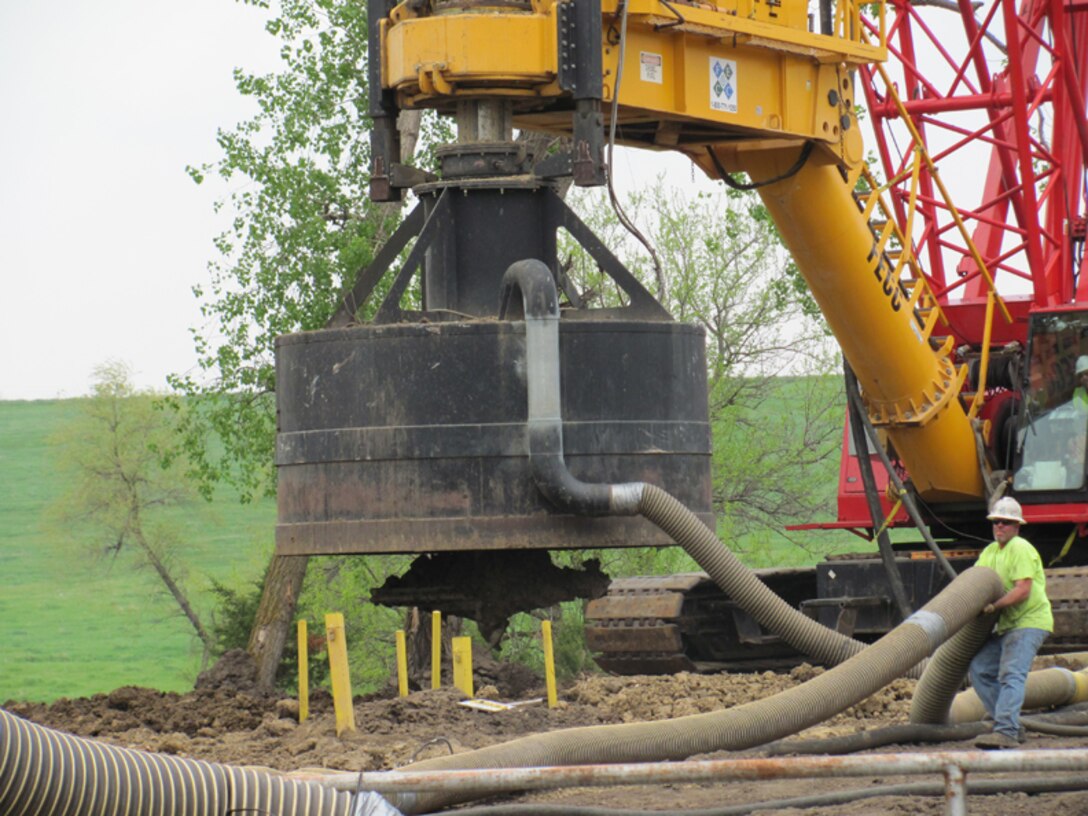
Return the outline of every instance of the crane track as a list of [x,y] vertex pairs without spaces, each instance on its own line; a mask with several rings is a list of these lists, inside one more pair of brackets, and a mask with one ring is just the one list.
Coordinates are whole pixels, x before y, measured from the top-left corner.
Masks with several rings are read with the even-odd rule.
[[[620,675],[732,671],[737,672],[787,669],[809,660],[773,634],[764,630],[719,589],[705,573],[684,573],[664,576],[625,578],[612,581],[607,596],[590,602],[586,610],[586,641],[601,668]],[[1054,609],[1055,631],[1041,652],[1048,654],[1088,650],[1088,566],[1047,569],[1047,589]],[[814,568],[790,570],[755,570],[762,580],[792,605],[803,608],[817,596]],[[873,638],[882,633],[874,632],[862,637]]]

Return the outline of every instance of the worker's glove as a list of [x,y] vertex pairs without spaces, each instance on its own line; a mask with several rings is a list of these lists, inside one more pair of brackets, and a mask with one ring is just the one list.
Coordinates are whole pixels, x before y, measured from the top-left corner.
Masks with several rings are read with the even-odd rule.
[[994,604],[990,603],[985,606],[982,610],[981,614],[985,616],[994,614],[998,611],[995,607]]

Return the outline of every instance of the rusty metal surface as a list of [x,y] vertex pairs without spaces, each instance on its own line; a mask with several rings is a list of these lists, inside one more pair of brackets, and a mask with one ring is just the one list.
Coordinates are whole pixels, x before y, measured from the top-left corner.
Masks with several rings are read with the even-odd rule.
[[611,594],[592,602],[586,612],[587,618],[600,621],[612,619],[665,618],[673,618],[680,614],[684,600],[683,593],[665,591],[658,594]]
[[[750,671],[768,668],[790,668],[806,659],[774,634],[763,629],[715,585],[705,573],[685,573],[673,575],[616,579],[610,584],[608,595],[586,605],[587,642],[600,668],[619,674],[665,674],[680,671]],[[758,576],[792,606],[815,594],[815,574],[811,568],[757,569]]]
[[414,791],[456,791],[462,794],[507,792],[567,787],[720,782],[734,780],[753,780],[931,774],[994,773],[1029,772],[1088,772],[1088,749],[989,751],[955,751],[751,759],[737,759],[574,766],[433,771],[391,771],[323,776],[324,784],[354,790],[356,786],[384,794]]
[[679,627],[674,624],[661,624],[648,626],[627,625],[617,626],[585,626],[586,642],[591,651],[620,652],[679,652],[683,646]]
[[643,576],[614,579],[609,589],[618,593],[631,592],[669,590],[686,591],[700,584],[709,580],[706,573],[678,573],[661,576]]
[[1052,603],[1065,601],[1074,602],[1088,602],[1088,568],[1081,567],[1046,569],[1046,577],[1047,591]]
[[1081,567],[1046,569],[1047,594],[1051,601],[1054,617],[1054,633],[1045,645],[1044,651],[1065,650],[1082,646],[1088,642],[1088,568]]
[[306,555],[410,553],[514,549],[585,549],[587,540],[592,541],[595,548],[667,546],[675,543],[649,522],[638,517],[597,518],[549,515],[533,517],[466,517],[392,520],[376,519],[294,523],[279,523],[276,528],[276,555]]

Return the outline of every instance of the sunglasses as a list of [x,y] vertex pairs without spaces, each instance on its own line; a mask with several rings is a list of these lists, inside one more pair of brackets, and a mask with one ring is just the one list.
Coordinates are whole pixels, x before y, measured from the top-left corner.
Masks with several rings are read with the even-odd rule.
[[1006,520],[997,519],[992,521],[993,526],[1013,526],[1017,524],[1017,522]]

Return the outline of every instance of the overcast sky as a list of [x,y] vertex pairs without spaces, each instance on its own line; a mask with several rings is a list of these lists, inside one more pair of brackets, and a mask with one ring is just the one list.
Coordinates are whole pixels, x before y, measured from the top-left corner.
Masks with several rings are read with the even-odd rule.
[[[261,12],[231,0],[104,0],[1,0],[0,5],[0,99],[3,113],[0,146],[5,165],[0,186],[0,341],[0,399],[33,399],[77,396],[88,392],[94,367],[112,359],[130,363],[139,387],[164,388],[167,373],[189,371],[196,363],[189,331],[201,318],[190,287],[207,279],[206,264],[214,255],[212,240],[222,225],[213,214],[214,189],[192,183],[184,167],[217,159],[216,130],[246,118],[252,109],[235,91],[231,75],[234,66],[264,70],[276,65],[277,42],[263,31]],[[683,186],[692,178],[687,161],[675,155],[669,163],[640,152],[617,157],[617,179],[628,182],[636,172],[648,181],[663,167]]]
[[190,287],[204,278],[217,226],[212,210],[214,191],[192,184],[183,168],[216,158],[215,131],[245,117],[249,109],[234,89],[230,71],[236,65],[258,68],[272,64],[276,44],[263,30],[260,14],[231,0],[110,0],[106,2],[7,0],[0,2],[0,92],[4,122],[0,135],[4,169],[0,189],[0,343],[0,399],[48,398],[86,393],[94,366],[114,358],[130,362],[141,386],[164,387],[166,372],[187,370],[195,360],[188,329],[200,319]]

